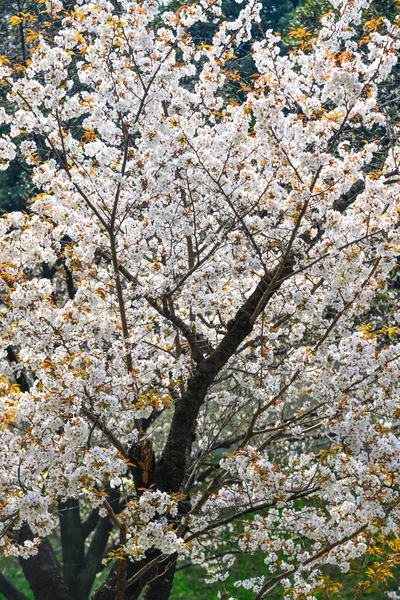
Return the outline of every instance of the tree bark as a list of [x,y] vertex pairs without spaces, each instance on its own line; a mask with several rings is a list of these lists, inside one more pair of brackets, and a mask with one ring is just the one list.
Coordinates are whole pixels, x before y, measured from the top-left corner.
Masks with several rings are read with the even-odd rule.
[[[37,554],[27,559],[20,559],[20,563],[25,576],[31,588],[36,600],[74,600],[74,599],[61,576],[52,553],[46,541],[43,541],[40,545]],[[28,525],[24,524],[21,528],[18,541],[21,544],[28,540],[33,540],[33,535]]]
[[[119,561],[116,561],[111,570],[106,580],[93,596],[93,600],[115,600],[115,592],[117,581]],[[143,589],[147,581],[146,577],[144,577],[137,581],[125,590],[124,600],[137,600]],[[150,559],[146,559],[133,563],[128,563],[126,573],[127,579],[134,576]]]
[[[143,600],[169,600],[176,568],[177,556],[173,554],[172,556],[156,565],[125,590],[124,600],[138,600],[144,590]],[[115,592],[118,573],[118,560],[113,566],[107,579],[101,587],[93,596],[93,600],[115,600]],[[161,553],[157,550],[152,550],[147,553],[146,558],[136,562],[128,562],[127,567],[127,581],[137,573],[148,563]]]
[[3,595],[6,600],[28,600],[28,597],[17,589],[4,575],[0,573],[0,595]]
[[[169,492],[180,492],[187,476],[187,469],[194,439],[198,415],[207,393],[215,378],[240,345],[253,329],[252,316],[262,302],[261,310],[263,310],[281,285],[283,280],[291,275],[294,269],[293,259],[288,259],[281,270],[278,280],[273,285],[275,272],[266,273],[260,280],[257,286],[229,324],[227,333],[215,351],[198,365],[194,373],[187,383],[186,392],[176,403],[169,434],[161,458],[156,466],[155,483],[158,489]],[[176,565],[176,557],[171,557],[170,561],[162,562],[146,573],[143,578],[128,588],[125,593],[125,600],[136,600],[145,587],[144,600],[167,600],[170,596]],[[106,581],[94,596],[94,600],[114,600],[117,566],[115,566]],[[127,564],[127,579],[133,576],[155,555],[152,553],[141,562]],[[167,563],[169,569],[164,569]]]
[[101,564],[107,544],[112,526],[110,519],[106,517],[100,519],[95,530],[91,543],[87,551],[84,564],[77,576],[76,575],[75,588],[77,592],[74,596],[74,600],[85,600],[88,598],[97,573],[99,572]]
[[77,580],[77,576],[81,569],[84,561],[84,541],[78,501],[74,499],[69,499],[65,502],[59,504],[59,518],[62,550],[63,578],[71,593],[76,600],[86,600],[87,596],[81,596]]
[[266,273],[259,282],[256,288],[228,324],[228,331],[215,351],[197,367],[195,372],[188,382],[185,394],[176,403],[168,438],[160,460],[156,468],[156,475],[157,485],[162,491],[173,492],[180,492],[186,476],[188,461],[195,436],[195,432],[198,415],[207,393],[215,378],[253,329],[252,317],[260,302],[262,302],[261,311],[264,310],[269,301],[280,287],[283,280],[291,275],[294,269],[293,260],[289,258],[283,266],[279,277],[266,296],[264,297],[274,279],[275,272]]
[[175,555],[156,566],[152,574],[152,579],[145,588],[142,600],[168,600],[170,596],[172,588],[174,576],[176,570],[177,556]]

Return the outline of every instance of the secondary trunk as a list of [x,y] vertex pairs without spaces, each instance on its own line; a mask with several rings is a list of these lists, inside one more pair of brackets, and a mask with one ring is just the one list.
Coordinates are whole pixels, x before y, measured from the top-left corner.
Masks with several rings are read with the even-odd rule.
[[[36,600],[74,600],[71,594],[61,576],[57,565],[51,550],[47,542],[43,541],[40,545],[37,554],[27,559],[20,559],[20,563],[26,578],[32,590]],[[28,525],[23,525],[19,534],[19,543],[23,545],[25,541],[32,540],[34,537]]]

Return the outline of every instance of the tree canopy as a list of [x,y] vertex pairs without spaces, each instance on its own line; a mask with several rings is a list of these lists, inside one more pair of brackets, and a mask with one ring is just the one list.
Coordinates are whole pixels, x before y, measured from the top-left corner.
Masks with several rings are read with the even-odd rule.
[[[359,598],[374,578],[387,579],[400,551],[399,426],[400,345],[398,341],[399,306],[390,287],[399,252],[399,128],[395,108],[400,19],[374,15],[367,0],[334,0],[315,32],[289,51],[277,33],[260,27],[264,6],[251,0],[226,19],[220,1],[208,0],[160,13],[156,2],[94,0],[72,3],[48,0],[36,14],[17,11],[10,24],[29,24],[27,53],[23,62],[1,56],[0,169],[6,174],[18,164],[32,187],[28,210],[5,213],[0,220],[0,483],[3,556],[16,556],[37,600],[168,600],[177,567],[202,564],[208,582],[217,582],[226,598],[224,583],[238,554],[262,556],[262,566],[256,577],[238,576],[234,589],[251,591],[255,600],[272,597],[317,598],[320,590],[329,587],[332,567],[347,573],[354,561],[389,547],[388,561],[371,566],[356,591]],[[257,71],[244,80],[231,62],[247,48]],[[54,534],[62,541],[62,569],[51,546]],[[375,306],[388,294],[386,310],[378,315]],[[199,39],[199,31],[211,32],[211,39]],[[19,598],[10,586],[9,598]]]

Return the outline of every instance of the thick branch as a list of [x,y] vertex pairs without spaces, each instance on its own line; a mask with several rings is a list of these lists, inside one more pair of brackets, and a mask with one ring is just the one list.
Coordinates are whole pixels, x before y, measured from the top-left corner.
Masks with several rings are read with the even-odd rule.
[[187,462],[195,435],[195,430],[198,413],[208,391],[215,378],[235,352],[240,345],[253,329],[252,317],[256,309],[262,311],[279,288],[281,284],[281,280],[290,276],[293,271],[293,261],[288,260],[281,270],[281,277],[271,286],[275,273],[268,273],[262,278],[253,292],[228,324],[228,331],[219,345],[211,355],[200,364],[195,372],[188,382],[185,394],[177,401],[168,438],[160,461],[157,467],[157,481],[160,488],[169,491],[179,491],[184,481]]
[[79,590],[76,584],[76,577],[82,567],[84,559],[84,537],[83,535],[78,501],[74,499],[68,499],[67,501],[59,504],[59,517],[61,538],[63,569],[63,578],[68,587],[73,594],[78,597]]
[[89,536],[96,527],[98,522],[99,522],[100,517],[98,511],[99,510],[92,510],[85,521],[82,524],[82,533],[85,539]]
[[149,297],[145,297],[152,307],[162,316],[171,322],[183,335],[189,344],[193,360],[198,364],[202,362],[205,358],[204,354],[210,355],[213,350],[208,340],[202,335],[194,331],[178,316],[173,313],[165,307],[161,308],[159,304],[153,299]]
[[80,571],[76,579],[76,583],[79,593],[75,598],[87,598],[93,584],[96,575],[100,568],[101,562],[104,557],[104,553],[106,548],[112,526],[110,519],[107,517],[100,519],[98,523],[92,540],[86,554],[83,567]]
[[17,589],[4,575],[0,573],[0,595],[3,595],[6,600],[28,600],[28,597]]
[[359,179],[352,185],[350,189],[333,203],[332,208],[338,212],[342,213],[355,201],[359,194],[365,190],[365,183],[363,179]]

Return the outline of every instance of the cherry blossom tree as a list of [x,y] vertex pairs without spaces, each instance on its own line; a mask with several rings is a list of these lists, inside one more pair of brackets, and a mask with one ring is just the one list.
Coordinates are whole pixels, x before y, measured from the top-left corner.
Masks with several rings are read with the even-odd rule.
[[[48,0],[44,33],[32,32],[27,65],[14,67],[3,56],[0,77],[8,92],[7,110],[1,109],[1,169],[15,159],[25,164],[37,192],[27,213],[9,213],[0,220],[1,284],[0,479],[3,556],[17,556],[36,599],[94,600],[168,599],[177,567],[201,564],[209,581],[224,582],[238,553],[261,554],[265,562],[257,577],[239,579],[235,585],[253,591],[255,600],[270,597],[274,589],[289,598],[314,597],[329,564],[346,572],[353,560],[366,555],[380,535],[389,540],[399,536],[399,406],[400,344],[395,341],[400,314],[394,297],[385,323],[364,321],[377,295],[385,292],[399,252],[398,125],[391,122],[379,92],[390,80],[400,44],[399,23],[384,20],[363,32],[362,21],[369,0],[335,0],[311,46],[282,56],[278,36],[270,32],[251,46],[257,73],[252,86],[243,84],[241,102],[229,96],[229,63],[237,48],[250,40],[261,6],[250,0],[234,21],[223,21],[218,0],[204,0],[163,16],[163,26],[153,28],[158,9],[155,2],[88,0],[67,11],[58,0]],[[219,23],[211,45],[198,46],[190,34],[194,25],[210,20]],[[57,533],[61,538],[63,567],[60,572],[48,538]],[[93,581],[106,563],[110,567],[96,592],[91,592]]]

